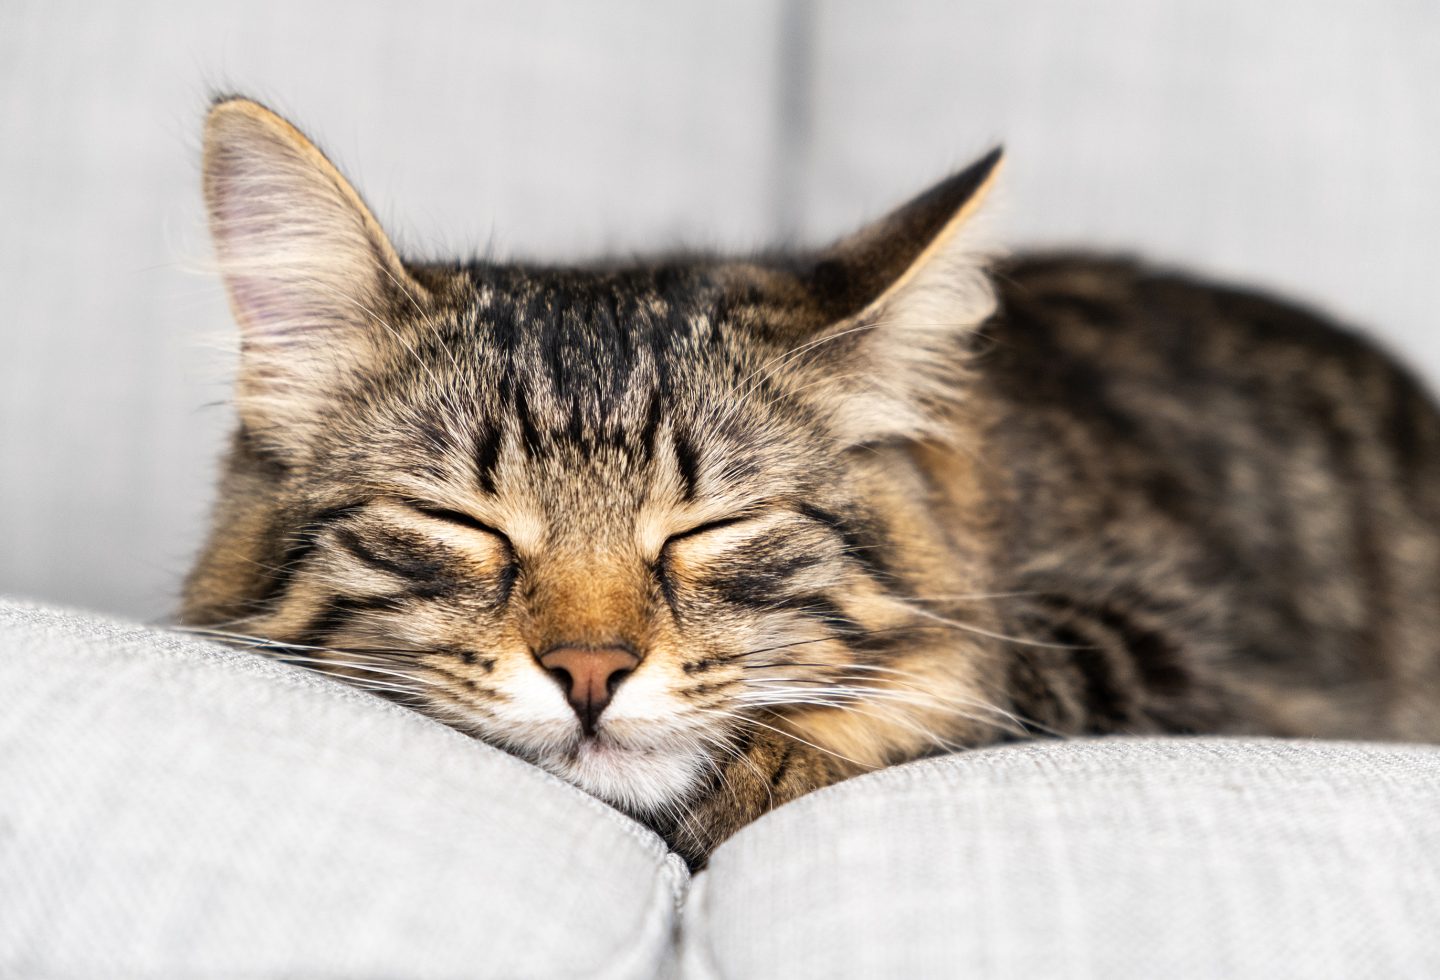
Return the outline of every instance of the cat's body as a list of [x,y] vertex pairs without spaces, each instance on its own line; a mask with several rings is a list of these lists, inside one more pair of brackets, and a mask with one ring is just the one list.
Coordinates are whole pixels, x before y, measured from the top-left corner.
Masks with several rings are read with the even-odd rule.
[[767,808],[842,777],[929,753],[1030,735],[1125,732],[1237,732],[1439,739],[1440,417],[1416,384],[1373,349],[1286,305],[1154,273],[1131,263],[1062,256],[1005,262],[993,270],[966,250],[958,232],[995,170],[995,154],[825,253],[740,262],[704,260],[591,270],[403,264],[344,179],[296,131],[252,102],[218,104],[207,134],[207,193],[222,265],[244,339],[235,437],[214,534],[186,589],[185,622],[263,638],[286,655],[389,695],[528,758],[653,823],[692,861]]
[[[997,271],[1002,299],[980,385],[997,416],[987,450],[1009,476],[1001,582],[1034,598],[1007,605],[1009,632],[1041,631],[1090,651],[1072,653],[1065,703],[1086,703],[1086,731],[1220,731],[1359,738],[1440,740],[1440,417],[1419,384],[1376,348],[1297,307],[1117,261],[1072,257],[1023,260]],[[1073,731],[1077,712],[1037,689],[1032,698],[1016,694],[1021,710]],[[1018,658],[1054,666],[1068,658],[1021,650]]]

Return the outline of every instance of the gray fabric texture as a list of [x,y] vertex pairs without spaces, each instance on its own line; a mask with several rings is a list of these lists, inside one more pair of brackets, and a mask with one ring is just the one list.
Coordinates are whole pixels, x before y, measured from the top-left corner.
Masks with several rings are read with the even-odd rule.
[[692,887],[686,910],[684,974],[687,978],[986,977],[1178,978],[1191,977],[1415,978],[1440,976],[1440,749],[1430,747],[1205,739],[1109,740],[1011,746],[905,765],[817,792],[762,818],[724,845]]
[[299,670],[190,639],[25,605],[0,604],[0,977],[651,977],[664,967],[687,874],[658,838],[615,811],[540,771],[408,711]]

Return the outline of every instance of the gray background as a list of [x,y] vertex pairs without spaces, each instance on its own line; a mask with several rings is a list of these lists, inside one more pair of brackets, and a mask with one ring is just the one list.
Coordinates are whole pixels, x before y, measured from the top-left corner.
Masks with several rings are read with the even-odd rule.
[[404,249],[424,258],[471,251],[558,259],[689,244],[739,248],[827,238],[902,199],[999,140],[1011,152],[992,230],[1011,245],[1086,243],[1126,249],[1301,296],[1380,335],[1434,379],[1440,370],[1430,291],[1440,266],[1440,3],[1312,0],[863,2],[387,3],[137,0],[114,5],[0,0],[0,589],[149,618],[166,614],[204,523],[216,457],[227,425],[228,319],[218,284],[202,272],[207,254],[197,184],[198,131],[209,91],[248,92],[293,115],[356,181]]

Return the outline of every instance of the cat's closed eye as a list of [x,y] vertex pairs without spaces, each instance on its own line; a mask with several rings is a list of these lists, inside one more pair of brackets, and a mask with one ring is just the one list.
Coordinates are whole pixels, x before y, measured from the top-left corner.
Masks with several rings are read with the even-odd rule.
[[483,533],[498,539],[513,551],[513,547],[507,535],[498,529],[465,512],[426,502],[410,500],[405,503],[411,510],[430,518]]
[[662,547],[662,551],[667,549],[675,543],[691,539],[740,524],[755,520],[759,515],[752,513],[743,513],[708,521],[670,535]]

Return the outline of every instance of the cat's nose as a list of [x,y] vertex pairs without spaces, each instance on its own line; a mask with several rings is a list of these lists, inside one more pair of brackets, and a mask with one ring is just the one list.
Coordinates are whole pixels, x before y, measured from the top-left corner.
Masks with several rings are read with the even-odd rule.
[[619,685],[638,665],[640,658],[626,649],[615,647],[595,648],[563,647],[549,651],[539,658],[541,664],[560,684],[569,702],[579,717],[585,734],[593,736],[599,718]]

